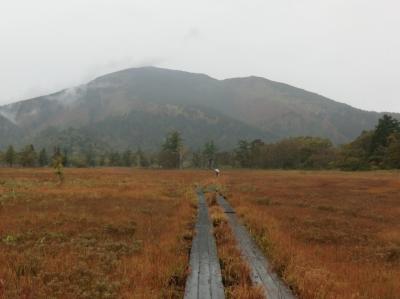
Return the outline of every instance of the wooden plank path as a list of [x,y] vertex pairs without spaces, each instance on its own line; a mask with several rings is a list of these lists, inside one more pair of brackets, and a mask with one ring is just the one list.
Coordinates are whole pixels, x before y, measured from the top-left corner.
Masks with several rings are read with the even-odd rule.
[[191,272],[186,282],[184,299],[220,299],[225,298],[219,261],[217,254],[217,249],[215,239],[213,233],[213,225],[209,218],[208,207],[203,193],[198,192],[198,212],[195,235],[192,244],[190,255],[190,266]]
[[269,263],[261,251],[252,239],[245,227],[239,223],[234,210],[223,196],[217,195],[217,203],[223,208],[241,251],[251,270],[253,284],[262,286],[266,298],[271,299],[294,299],[295,297],[290,290],[276,274],[272,271]]

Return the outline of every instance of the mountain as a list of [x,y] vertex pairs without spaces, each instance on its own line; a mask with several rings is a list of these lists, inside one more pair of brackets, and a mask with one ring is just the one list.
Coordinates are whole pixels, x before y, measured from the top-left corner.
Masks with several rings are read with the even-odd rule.
[[32,143],[38,146],[50,147],[57,144],[73,148],[92,146],[102,146],[116,149],[133,148],[156,149],[161,144],[166,133],[174,129],[181,131],[186,144],[197,149],[208,140],[214,140],[221,149],[233,148],[238,139],[260,139],[271,141],[284,137],[304,135],[330,138],[335,143],[345,143],[355,138],[364,130],[372,128],[380,117],[381,113],[363,111],[307,91],[284,84],[257,77],[252,77],[217,80],[205,75],[151,67],[143,67],[124,70],[102,76],[86,84],[60,91],[56,93],[19,102],[0,107],[0,147],[4,147],[11,143],[17,145]]
[[5,145],[6,144],[13,144],[14,140],[19,139],[21,139],[23,135],[23,130],[20,128],[7,118],[1,114],[0,115],[0,139],[1,144]]

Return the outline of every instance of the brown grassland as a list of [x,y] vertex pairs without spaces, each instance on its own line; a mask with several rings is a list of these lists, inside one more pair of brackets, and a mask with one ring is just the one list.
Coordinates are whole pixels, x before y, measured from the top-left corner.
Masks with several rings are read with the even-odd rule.
[[66,181],[60,186],[51,170],[25,169],[0,169],[0,298],[182,298],[188,266],[188,251],[190,247],[193,223],[196,214],[193,184],[203,173],[187,171],[154,171],[123,169],[67,169],[65,173]]
[[[194,186],[197,182],[203,185],[217,183],[211,172],[186,170],[181,171],[138,170],[118,168],[96,169],[66,169],[64,183],[60,185],[51,169],[11,169],[1,168],[0,173],[0,298],[182,298],[188,270],[188,257],[196,214]],[[224,171],[217,182],[255,239],[270,259],[275,269],[301,298],[365,298],[390,299],[399,298],[400,290],[400,172],[345,173],[340,172],[268,171]],[[249,286],[248,272],[235,245],[232,234],[220,210],[211,207],[224,279],[232,280],[225,290],[234,298],[246,298],[247,294],[254,294],[252,298],[257,298],[257,291]]]
[[358,298],[391,299],[400,298],[400,172],[377,172],[355,173],[332,172],[278,171],[231,171],[220,178],[225,188],[223,191],[268,257],[272,260],[274,268],[297,293],[300,298]]

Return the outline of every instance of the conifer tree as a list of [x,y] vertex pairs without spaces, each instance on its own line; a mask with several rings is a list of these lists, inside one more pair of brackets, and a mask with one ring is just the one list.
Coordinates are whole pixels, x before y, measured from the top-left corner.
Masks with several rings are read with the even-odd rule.
[[21,165],[24,167],[32,167],[36,165],[37,159],[37,154],[32,144],[29,144],[31,145],[27,145],[20,153],[19,156]]
[[39,161],[39,166],[43,167],[48,166],[49,162],[49,159],[47,154],[46,149],[43,148],[40,152],[39,154],[38,163]]
[[12,145],[10,145],[7,150],[4,157],[5,162],[12,168],[16,161],[16,153]]

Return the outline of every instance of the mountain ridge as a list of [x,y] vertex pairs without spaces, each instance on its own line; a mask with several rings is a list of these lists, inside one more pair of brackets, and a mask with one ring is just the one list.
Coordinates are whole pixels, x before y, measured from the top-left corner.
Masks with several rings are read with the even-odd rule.
[[[159,146],[163,138],[154,127],[154,122],[158,123],[160,133],[165,134],[167,129],[181,130],[189,146],[196,147],[213,138],[221,148],[230,148],[240,139],[252,139],[259,138],[270,142],[284,137],[307,136],[317,136],[331,139],[336,144],[348,142],[358,136],[362,131],[373,128],[383,113],[365,111],[306,90],[283,83],[256,76],[218,80],[204,74],[150,67],[126,69],[100,76],[87,83],[42,96],[0,106],[0,148],[6,146],[14,135],[17,145],[28,142],[40,146],[49,144],[43,136],[47,129],[54,128],[59,131],[71,128],[95,135],[101,135],[102,131],[110,132],[101,137],[103,143],[110,142],[110,146],[130,148],[141,146],[152,148]],[[206,127],[202,126],[196,117],[202,114]],[[398,118],[399,114],[389,113]],[[140,124],[134,119],[141,119]],[[116,142],[115,136],[120,136]]]

